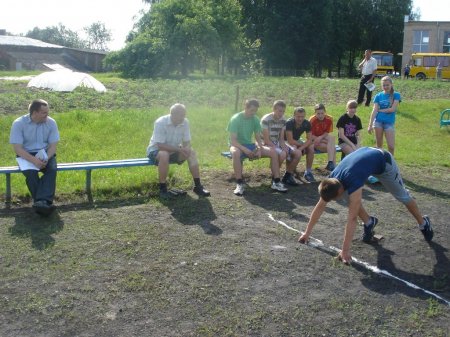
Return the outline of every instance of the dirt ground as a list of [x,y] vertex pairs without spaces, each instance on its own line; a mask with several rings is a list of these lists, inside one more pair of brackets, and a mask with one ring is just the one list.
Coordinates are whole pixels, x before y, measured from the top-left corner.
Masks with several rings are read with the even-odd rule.
[[[93,206],[82,200],[60,200],[57,213],[43,220],[29,210],[29,205],[14,205],[0,210],[0,267],[0,336],[450,336],[450,306],[429,294],[390,277],[376,274],[357,264],[347,266],[336,262],[328,249],[311,247],[297,243],[298,233],[281,225],[272,218],[298,230],[304,230],[310,213],[317,200],[317,183],[293,187],[285,194],[270,191],[267,171],[246,176],[247,188],[244,197],[233,196],[234,182],[230,172],[206,173],[202,179],[213,196],[200,199],[190,191],[186,196],[162,202],[155,196],[98,202]],[[430,215],[436,235],[431,243],[426,243],[408,211],[379,185],[366,186],[363,201],[367,211],[381,219],[375,231],[385,238],[377,243],[365,244],[358,240],[362,228],[357,228],[351,254],[356,258],[450,301],[450,172],[444,169],[426,172],[404,167],[402,177],[424,213]],[[312,235],[326,245],[340,248],[346,217],[345,203],[330,204]],[[315,171],[319,179],[323,172]]]

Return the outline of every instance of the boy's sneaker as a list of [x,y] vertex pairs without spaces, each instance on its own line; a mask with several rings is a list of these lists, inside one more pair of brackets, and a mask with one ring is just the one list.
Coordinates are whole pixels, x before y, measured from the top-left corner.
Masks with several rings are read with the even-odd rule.
[[331,161],[330,160],[325,168],[325,169],[329,171],[333,171],[335,168],[335,164]]
[[273,180],[271,187],[271,189],[281,192],[287,192],[288,189],[286,188],[282,182],[274,182]]
[[374,235],[374,229],[378,222],[378,219],[375,217],[371,216],[369,217],[370,221],[370,224],[368,225],[364,225],[364,231],[362,235],[362,241],[367,242],[365,243],[370,243]]
[[428,216],[424,215],[423,218],[425,222],[424,228],[422,229],[421,230],[422,233],[426,241],[430,242],[432,240],[434,233],[432,227],[431,222]]
[[177,193],[171,190],[160,190],[159,195],[160,198],[164,200],[168,200],[172,199],[178,195]]
[[244,184],[237,184],[235,189],[233,193],[238,196],[242,196],[244,193]]
[[286,175],[286,173],[283,177],[282,182],[283,184],[287,184],[293,186],[298,186],[299,184],[296,180],[292,174]]
[[210,192],[207,190],[201,185],[197,186],[196,185],[193,189],[194,193],[195,193],[199,196],[203,196],[205,197],[210,196]]
[[316,182],[316,181],[312,173],[313,172],[305,172],[304,177],[304,179],[310,183],[312,182]]

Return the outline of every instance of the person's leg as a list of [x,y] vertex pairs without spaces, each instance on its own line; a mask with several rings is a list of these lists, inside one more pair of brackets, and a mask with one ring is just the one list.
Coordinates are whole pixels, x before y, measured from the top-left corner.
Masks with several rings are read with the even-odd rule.
[[383,147],[383,135],[384,131],[383,128],[377,127],[374,128],[375,133],[376,143],[376,147],[382,149]]
[[266,157],[270,158],[270,163],[272,175],[274,179],[279,179],[280,177],[280,167],[278,161],[278,155],[274,148],[270,148],[262,145],[261,150],[261,157]]
[[370,105],[372,97],[372,91],[368,90],[366,90],[367,94],[366,102],[365,105],[368,106]]
[[335,137],[331,134],[330,133],[327,137],[327,147],[328,161],[335,163],[336,152],[335,145]]
[[30,193],[32,197],[33,201],[37,201],[36,197],[36,193],[38,189],[39,183],[39,171],[35,170],[24,170],[22,172],[26,178],[26,184]]
[[57,165],[56,158],[54,155],[53,157],[49,159],[46,167],[43,171],[42,170],[43,174],[39,181],[38,187],[36,193],[36,200],[44,200],[51,204],[53,203],[53,201],[56,189]]
[[363,76],[360,81],[359,89],[358,94],[357,103],[360,104],[364,101],[364,96],[366,89],[365,85],[364,76]]
[[241,150],[231,145],[230,150],[232,156],[233,168],[235,176],[235,177],[238,181],[242,180],[243,168],[242,162],[241,158],[242,154]]
[[191,151],[190,155],[187,159],[189,169],[191,174],[194,179],[196,179],[200,177],[198,160],[197,159],[196,153],[192,148]]
[[388,147],[388,151],[393,155],[394,155],[395,143],[395,130],[392,128],[385,130],[385,134],[386,142]]
[[314,159],[314,145],[310,145],[306,150],[306,170],[307,172],[311,172]]
[[170,153],[166,151],[159,151],[156,157],[157,161],[158,161],[158,165],[159,183],[162,184],[166,184],[167,177],[169,169],[169,163]]
[[286,162],[286,171],[292,174],[293,174],[301,158],[302,154],[302,152],[301,151],[296,149],[296,150],[291,151],[290,156],[291,156],[291,160]]

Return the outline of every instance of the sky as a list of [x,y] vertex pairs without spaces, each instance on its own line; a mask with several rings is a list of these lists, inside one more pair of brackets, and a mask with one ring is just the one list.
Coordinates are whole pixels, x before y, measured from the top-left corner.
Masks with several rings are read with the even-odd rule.
[[117,50],[122,48],[125,44],[126,37],[133,28],[134,23],[140,18],[140,10],[149,10],[149,5],[140,0],[38,0],[2,0],[2,4],[0,10],[0,29],[6,29],[6,31],[14,35],[25,34],[35,27],[44,28],[50,26],[57,26],[60,22],[67,28],[78,33],[80,37],[85,38],[83,28],[99,21],[104,23],[106,28],[111,31],[113,39],[109,45],[109,50]]
[[[2,4],[0,14],[0,29],[4,29],[13,35],[25,34],[35,27],[44,28],[50,26],[55,26],[61,23],[67,28],[78,33],[80,37],[85,38],[83,28],[99,21],[104,23],[107,29],[111,31],[113,39],[109,45],[110,50],[119,50],[125,45],[125,38],[132,29],[134,24],[140,16],[140,10],[148,11],[149,5],[139,0],[58,0],[3,0],[2,3],[8,1],[7,5]],[[448,0],[413,0],[413,8],[420,8],[422,21],[450,21],[450,13]]]

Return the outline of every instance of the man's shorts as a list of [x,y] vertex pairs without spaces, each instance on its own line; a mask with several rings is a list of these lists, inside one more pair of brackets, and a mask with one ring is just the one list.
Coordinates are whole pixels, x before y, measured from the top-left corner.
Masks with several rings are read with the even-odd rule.
[[389,192],[399,201],[405,204],[412,200],[411,196],[404,186],[400,172],[398,167],[394,159],[390,153],[383,150],[384,155],[386,160],[386,167],[384,172],[378,175],[373,175],[380,180],[381,183],[386,189]]
[[[253,152],[256,150],[256,144],[242,144],[244,147]],[[241,151],[241,161],[249,157]]]
[[393,131],[395,130],[394,123],[390,123],[380,122],[374,121],[373,126],[375,128],[380,128],[387,131]]
[[[171,153],[169,157],[169,164],[176,164],[180,165],[184,163],[185,160],[179,161],[178,157],[178,153]],[[158,165],[157,154],[158,156],[159,150],[153,150],[155,151],[151,151],[148,155],[148,158],[156,164],[154,165]]]

